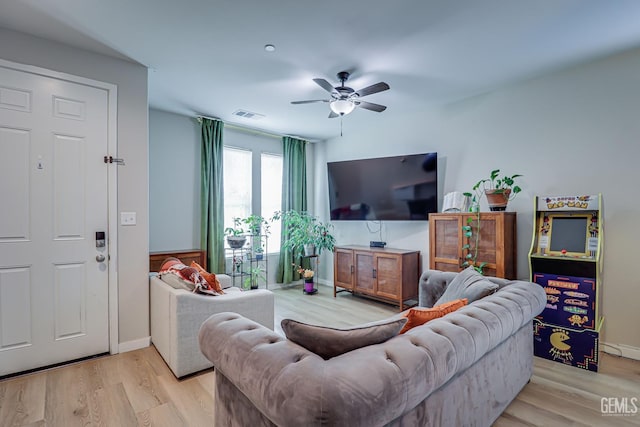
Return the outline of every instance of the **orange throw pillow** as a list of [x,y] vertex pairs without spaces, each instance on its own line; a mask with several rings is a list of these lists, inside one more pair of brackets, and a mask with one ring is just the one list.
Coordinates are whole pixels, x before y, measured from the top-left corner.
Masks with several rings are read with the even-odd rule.
[[447,314],[465,306],[468,302],[467,298],[462,298],[464,299],[459,299],[444,303],[436,306],[436,308],[438,308],[443,312],[442,316],[446,315]]
[[220,294],[224,294],[219,281],[214,273],[207,272],[204,268],[194,261],[192,261],[189,267],[195,268],[211,287],[212,289]]
[[404,316],[408,318],[408,321],[400,332],[402,334],[415,327],[420,326],[431,320],[441,317],[462,307],[467,304],[467,298],[452,301],[430,308],[411,308]]

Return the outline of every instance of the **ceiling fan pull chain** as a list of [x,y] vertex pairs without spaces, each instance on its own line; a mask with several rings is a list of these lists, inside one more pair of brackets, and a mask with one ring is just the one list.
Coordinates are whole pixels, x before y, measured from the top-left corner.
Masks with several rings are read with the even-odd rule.
[[340,118],[340,125],[341,131],[340,135],[342,138],[343,134],[343,115],[341,115]]

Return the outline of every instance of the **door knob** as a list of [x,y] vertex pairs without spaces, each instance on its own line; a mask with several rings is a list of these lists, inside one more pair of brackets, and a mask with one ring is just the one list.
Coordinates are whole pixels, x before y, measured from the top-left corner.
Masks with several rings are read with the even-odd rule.
[[100,263],[104,262],[106,258],[105,257],[103,254],[98,254],[96,257],[96,261]]

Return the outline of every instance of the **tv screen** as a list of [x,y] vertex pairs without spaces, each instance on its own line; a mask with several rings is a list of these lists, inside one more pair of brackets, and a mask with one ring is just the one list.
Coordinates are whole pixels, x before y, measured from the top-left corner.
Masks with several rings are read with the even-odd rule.
[[334,162],[328,162],[328,182],[331,220],[427,220],[429,213],[437,212],[438,189],[437,176],[437,153],[418,154]]
[[583,215],[579,216],[567,216],[565,217],[557,215],[552,217],[550,240],[549,244],[551,252],[560,252],[563,250],[570,254],[581,254],[583,255],[587,253],[587,246],[589,218]]

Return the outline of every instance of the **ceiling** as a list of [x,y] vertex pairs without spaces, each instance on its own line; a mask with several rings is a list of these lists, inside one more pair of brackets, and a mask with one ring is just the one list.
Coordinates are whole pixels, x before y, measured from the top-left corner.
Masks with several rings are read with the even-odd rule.
[[[382,119],[393,119],[479,94],[510,83],[614,53],[640,45],[640,0],[399,0],[395,1],[335,0],[313,1],[305,0],[107,0],[0,0],[0,26],[116,57],[128,59],[149,67],[149,106],[181,114],[219,117],[228,123],[315,140],[326,139],[340,135],[340,118],[329,119],[328,103],[291,105],[289,101],[326,98],[329,94],[311,80],[322,77],[337,86],[336,72],[347,70],[353,74],[347,85],[356,90],[383,80],[392,88],[364,99],[389,106],[381,113],[358,109],[343,118],[344,132],[356,132]],[[233,115],[238,109],[265,115],[257,120]],[[264,44],[275,44],[276,52],[265,52]]]

